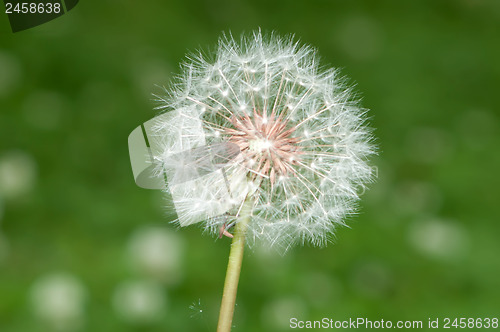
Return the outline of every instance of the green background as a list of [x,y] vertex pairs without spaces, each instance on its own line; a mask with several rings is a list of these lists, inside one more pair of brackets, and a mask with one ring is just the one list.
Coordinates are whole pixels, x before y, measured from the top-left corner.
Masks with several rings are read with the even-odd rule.
[[305,321],[327,317],[340,320],[363,317],[373,320],[423,320],[450,317],[500,317],[499,165],[500,127],[498,95],[500,86],[500,2],[495,0],[357,1],[173,1],[82,2],[66,15],[41,26],[13,35],[3,17],[0,35],[0,331],[215,331],[230,240],[216,240],[195,226],[176,230],[162,193],[135,187],[129,162],[127,136],[135,127],[155,116],[152,93],[159,93],[179,71],[178,66],[188,51],[213,48],[223,30],[237,35],[257,29],[289,34],[318,49],[323,65],[339,67],[351,79],[369,111],[381,153],[372,161],[379,169],[379,179],[362,198],[360,214],[349,219],[350,228],[339,229],[335,243],[325,248],[297,247],[283,256],[261,247],[246,251],[239,290],[233,331],[288,331],[291,316]]

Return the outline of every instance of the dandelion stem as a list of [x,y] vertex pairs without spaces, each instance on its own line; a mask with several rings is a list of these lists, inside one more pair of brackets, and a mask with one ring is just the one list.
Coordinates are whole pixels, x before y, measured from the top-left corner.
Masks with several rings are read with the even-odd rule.
[[241,268],[244,250],[246,233],[251,217],[252,208],[255,200],[249,194],[243,204],[240,215],[235,227],[234,237],[231,246],[222,299],[220,310],[217,332],[229,332],[231,328],[235,304],[238,284]]

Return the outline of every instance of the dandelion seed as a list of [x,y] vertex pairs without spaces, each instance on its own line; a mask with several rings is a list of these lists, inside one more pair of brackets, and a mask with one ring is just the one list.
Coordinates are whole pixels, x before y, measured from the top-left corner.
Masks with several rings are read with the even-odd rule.
[[203,308],[201,303],[201,299],[198,299],[198,301],[192,303],[189,307],[189,309],[193,312],[191,316],[191,318],[199,318],[202,316],[203,312]]

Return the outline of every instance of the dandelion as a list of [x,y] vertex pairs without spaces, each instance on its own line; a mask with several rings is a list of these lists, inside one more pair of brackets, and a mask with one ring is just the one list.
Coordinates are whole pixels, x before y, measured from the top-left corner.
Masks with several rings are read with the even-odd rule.
[[[174,178],[187,169],[169,166],[172,156],[178,156],[180,151],[199,151],[203,147],[209,157],[208,147],[226,145],[233,154],[215,153],[227,159],[223,166],[191,178],[191,184],[169,184],[181,226],[204,220],[205,229],[215,234],[229,234],[228,230],[235,225],[218,331],[229,331],[245,239],[251,244],[261,240],[272,245],[287,248],[295,244],[323,245],[331,239],[337,226],[342,225],[346,216],[353,213],[360,193],[373,175],[366,159],[375,152],[370,130],[365,124],[365,110],[359,107],[353,93],[337,70],[320,68],[314,48],[299,45],[290,38],[285,39],[272,35],[265,39],[259,31],[239,42],[228,36],[221,39],[214,59],[201,55],[189,59],[183,66],[183,73],[177,85],[164,97],[160,97],[160,108],[171,115],[157,121],[153,131],[161,149],[156,155],[158,173],[166,173],[167,179]],[[234,153],[235,146],[240,153]]]
[[29,295],[32,308],[35,315],[48,326],[49,330],[58,331],[69,331],[78,330],[83,327],[85,320],[85,303],[87,299],[87,291],[81,281],[76,276],[66,273],[61,272],[57,273],[51,273],[37,278],[33,284]]

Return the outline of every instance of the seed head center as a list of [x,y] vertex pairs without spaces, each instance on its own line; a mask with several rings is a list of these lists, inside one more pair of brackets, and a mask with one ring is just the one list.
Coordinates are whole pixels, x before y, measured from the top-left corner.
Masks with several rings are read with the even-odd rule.
[[272,141],[271,141],[267,139],[255,139],[249,141],[249,150],[253,152],[260,153],[262,153],[270,149],[273,145]]
[[275,182],[277,175],[286,176],[290,173],[295,173],[294,168],[302,153],[298,145],[299,138],[294,137],[295,128],[288,125],[288,121],[282,116],[273,114],[267,115],[255,110],[252,115],[245,114],[240,117],[233,117],[231,121],[233,128],[226,129],[230,142],[234,143],[238,145],[246,162],[248,169],[255,174],[269,178],[272,184]]

